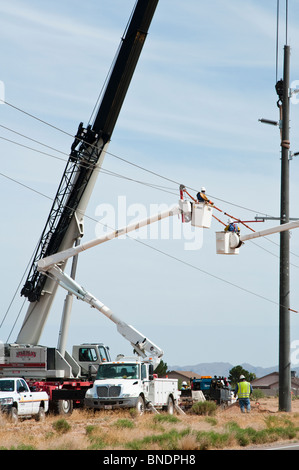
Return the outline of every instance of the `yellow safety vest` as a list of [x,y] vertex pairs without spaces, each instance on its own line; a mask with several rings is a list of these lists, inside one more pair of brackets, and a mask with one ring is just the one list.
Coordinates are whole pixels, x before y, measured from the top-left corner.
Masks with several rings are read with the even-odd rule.
[[249,398],[250,394],[250,383],[245,381],[243,382],[238,383],[238,398],[240,399],[245,398]]

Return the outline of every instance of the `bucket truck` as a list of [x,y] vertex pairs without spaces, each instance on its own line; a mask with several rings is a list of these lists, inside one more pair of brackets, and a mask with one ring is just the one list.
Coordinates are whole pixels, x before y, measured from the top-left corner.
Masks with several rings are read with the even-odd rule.
[[[183,193],[181,189],[181,197],[178,203],[162,212],[153,215],[147,218],[111,232],[95,239],[39,260],[37,264],[37,270],[50,277],[69,292],[99,311],[116,324],[117,330],[132,346],[139,359],[132,357],[118,356],[115,361],[104,362],[99,365],[94,385],[86,391],[84,403],[87,408],[98,409],[130,408],[135,407],[140,415],[147,409],[166,409],[170,414],[176,408],[182,411],[179,406],[179,394],[177,388],[177,380],[162,379],[154,378],[153,371],[160,362],[163,352],[159,347],[132,326],[119,319],[111,310],[68,275],[64,273],[60,267],[66,260],[84,251],[150,224],[178,214],[184,224],[190,222],[193,226],[203,228],[210,228],[211,220],[213,213],[213,207],[210,203],[200,202],[193,203],[183,199]],[[266,236],[273,233],[284,231],[299,227],[299,220],[290,223],[242,236],[235,232],[221,232],[229,242],[229,250],[237,250],[245,240]],[[217,250],[227,250],[227,245],[219,246],[219,238],[217,238],[218,243]]]
[[243,235],[241,235],[235,231],[226,231],[216,232],[216,250],[217,254],[225,254],[230,255],[239,254],[239,248],[243,245],[245,241],[257,238],[266,236],[272,234],[294,229],[295,228],[299,227],[299,220],[295,220],[295,221],[287,223],[272,227],[271,228]]
[[[72,388],[78,393],[78,401],[92,382],[86,380],[96,371],[95,364],[110,359],[108,347],[103,344],[86,344],[74,346],[72,355],[66,351],[66,346],[72,301],[72,295],[67,295],[64,306],[57,348],[40,346],[40,339],[53,303],[58,284],[52,279],[36,269],[36,263],[45,257],[79,244],[83,234],[83,223],[84,215],[113,132],[119,114],[145,41],[157,5],[159,0],[137,0],[109,77],[93,122],[85,128],[81,122],[72,145],[68,161],[42,234],[26,281],[21,292],[30,303],[24,320],[15,342],[11,344],[5,344],[0,359],[0,377],[19,376],[35,381],[35,386],[47,391],[51,397],[50,405],[56,404],[61,406],[61,401],[57,401],[53,398],[57,389]],[[70,276],[75,277],[77,261],[74,257]],[[65,408],[57,411],[66,412],[72,407],[72,402],[64,402]],[[64,271],[66,266],[66,262],[59,267]]]
[[[162,349],[133,327],[120,319],[105,305],[77,282],[65,273],[60,267],[68,259],[75,256],[84,251],[150,224],[175,215],[181,216],[182,222],[190,222],[194,227],[209,228],[212,216],[213,208],[210,204],[198,202],[194,203],[185,200],[181,197],[179,203],[161,212],[122,228],[113,231],[95,239],[44,258],[37,262],[37,270],[51,278],[70,293],[99,311],[116,324],[117,330],[131,345],[139,358],[132,357],[118,356],[115,361],[109,361],[99,364],[96,378],[92,386],[86,391],[84,403],[87,408],[98,409],[130,408],[135,407],[141,415],[147,409],[167,409],[170,414],[175,408],[179,409],[179,394],[177,388],[177,380],[162,379],[154,378],[153,371],[160,361],[163,354]],[[274,233],[288,230],[299,227],[299,221],[296,221],[251,234],[242,236],[235,232],[223,232],[229,241],[229,250],[237,249],[246,240],[265,236]]]
[[[163,354],[163,350],[132,326],[117,317],[109,308],[63,271],[60,267],[68,259],[86,250],[155,222],[177,215],[181,217],[183,222],[189,222],[198,227],[207,227],[207,221],[211,208],[209,204],[199,203],[195,205],[180,198],[179,203],[165,210],[140,221],[116,230],[90,241],[44,258],[37,262],[37,270],[55,281],[70,293],[99,311],[116,324],[117,330],[131,345],[139,358],[133,357],[118,356],[115,361],[109,361],[99,364],[97,375],[92,387],[87,390],[84,401],[86,408],[101,409],[128,408],[135,407],[140,415],[147,409],[152,409],[156,411],[160,408],[166,409],[169,413],[173,413],[174,408],[179,408],[178,403],[179,396],[177,379],[162,379],[154,378],[153,372],[159,363]],[[66,392],[64,398],[68,397]]]

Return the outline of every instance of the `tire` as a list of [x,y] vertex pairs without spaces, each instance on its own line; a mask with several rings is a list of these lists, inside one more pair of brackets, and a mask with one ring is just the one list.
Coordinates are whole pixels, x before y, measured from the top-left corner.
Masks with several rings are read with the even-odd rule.
[[41,405],[40,407],[37,415],[35,415],[35,420],[41,422],[39,421],[44,421],[45,419],[45,411],[43,407]]
[[174,413],[174,402],[172,397],[170,396],[168,397],[167,408],[167,413],[171,415],[175,414]]
[[53,401],[51,405],[51,411],[55,413],[53,414],[60,415],[68,415],[72,414],[73,410],[73,401],[71,400],[55,400],[57,401]]
[[138,398],[136,405],[136,410],[138,415],[143,415],[145,411],[145,403],[143,397],[140,395]]
[[9,416],[9,420],[12,422],[10,423],[16,424],[18,421],[18,411],[16,407],[14,406],[13,406],[10,411]]

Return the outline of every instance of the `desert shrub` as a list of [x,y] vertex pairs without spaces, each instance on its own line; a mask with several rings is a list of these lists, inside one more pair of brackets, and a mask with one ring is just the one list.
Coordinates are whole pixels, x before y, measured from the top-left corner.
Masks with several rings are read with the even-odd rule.
[[207,450],[211,448],[214,448],[221,449],[227,446],[230,441],[231,438],[230,433],[219,433],[212,431],[207,432],[205,431],[200,431],[196,433],[196,442],[197,440],[199,450]]
[[55,431],[60,434],[63,434],[68,432],[71,428],[70,424],[63,418],[61,418],[54,422],[53,422],[52,426]]
[[180,421],[176,416],[168,414],[156,414],[153,419],[155,423],[166,423],[164,422],[173,423],[177,423]]
[[181,431],[173,430],[164,433],[147,436],[141,439],[135,439],[131,441],[126,444],[126,448],[132,450],[146,450],[153,447],[150,446],[154,445],[164,450],[176,450],[180,449],[180,440],[184,437],[190,434],[190,430],[186,429]]
[[254,389],[252,394],[251,397],[254,400],[258,400],[265,397],[265,395],[263,391],[259,389]]
[[217,405],[215,402],[206,400],[208,401],[194,403],[192,406],[191,411],[196,414],[201,415],[207,415],[211,416],[215,414],[217,409]]
[[123,429],[123,428],[127,428],[131,429],[135,427],[135,426],[134,422],[128,419],[118,419],[113,425],[118,428]]

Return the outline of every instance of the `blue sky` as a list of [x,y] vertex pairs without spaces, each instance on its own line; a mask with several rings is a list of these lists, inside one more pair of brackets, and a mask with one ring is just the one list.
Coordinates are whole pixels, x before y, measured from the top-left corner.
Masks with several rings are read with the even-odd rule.
[[[121,218],[119,200],[125,201],[127,222],[134,216],[133,209],[142,206],[148,212],[152,204],[172,205],[178,198],[178,182],[195,190],[204,185],[209,195],[222,210],[244,220],[253,220],[256,215],[280,216],[280,141],[278,128],[258,123],[259,118],[278,120],[276,81],[276,2],[267,0],[237,1],[160,0],[141,56],[113,135],[105,161],[86,213],[84,241],[94,238],[102,205],[111,205],[117,218]],[[89,0],[84,3],[71,0],[37,2],[36,1],[1,3],[1,80],[4,84],[6,101],[65,132],[60,132],[4,104],[0,105],[1,125],[56,149],[49,149],[0,127],[2,226],[0,238],[2,247],[1,270],[2,321],[13,297],[18,292],[0,330],[0,340],[14,342],[25,314],[25,308],[14,325],[23,302],[18,287],[44,225],[61,177],[74,135],[80,120],[87,124],[117,49],[134,4],[134,0]],[[122,318],[147,336],[165,351],[164,360],[170,365],[190,365],[202,362],[229,362],[235,365],[245,362],[266,367],[278,364],[278,305],[279,239],[277,235],[245,244],[235,258],[216,255],[215,232],[223,229],[214,219],[211,229],[203,232],[203,246],[198,250],[185,250],[185,239],[142,239],[142,244],[133,238],[112,241],[80,256],[77,280]],[[74,301],[68,346],[86,341],[101,341],[109,345],[113,356],[120,352],[130,353],[131,349],[117,333],[113,324],[83,303]],[[291,81],[299,79],[298,4],[293,0],[289,4],[288,39],[291,49]],[[56,347],[64,292],[58,292],[40,343]],[[299,310],[298,276],[299,262],[299,234],[294,230],[291,235],[291,308]],[[299,162],[295,156],[290,163],[290,216],[297,217]],[[299,107],[294,102],[291,106],[291,151],[299,152]],[[285,43],[285,4],[281,2],[279,29],[278,80],[282,74],[283,47]],[[292,314],[291,340],[299,340],[299,314]],[[159,178],[115,157],[122,158],[169,179]],[[268,228],[276,222],[250,224],[254,229]],[[17,145],[2,138],[35,148],[40,152]],[[180,221],[174,220],[169,227],[178,227]],[[150,187],[137,181],[162,187]],[[111,176],[113,171],[122,177]]]

